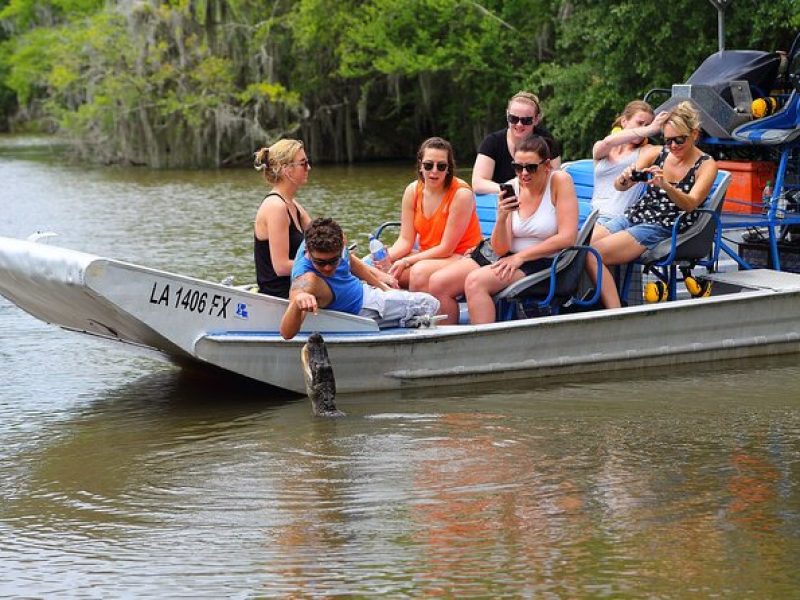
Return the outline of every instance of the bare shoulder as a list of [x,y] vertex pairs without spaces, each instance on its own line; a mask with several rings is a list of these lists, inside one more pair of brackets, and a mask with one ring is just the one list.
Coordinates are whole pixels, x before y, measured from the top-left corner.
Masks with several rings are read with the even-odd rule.
[[563,170],[556,170],[552,172],[551,179],[551,185],[560,189],[569,189],[574,188],[574,183],[572,178],[570,174]]
[[641,150],[636,164],[648,166],[653,164],[663,148],[663,146],[657,145],[646,145]]
[[417,180],[414,180],[407,185],[404,189],[402,200],[403,205],[413,206],[413,201],[416,194]]
[[713,157],[709,156],[708,158],[702,161],[698,168],[698,174],[708,176],[712,178],[716,177],[719,169],[718,163],[716,161]]
[[710,155],[704,155],[709,158],[706,158],[700,166],[709,169],[718,170],[719,166],[716,160]]
[[285,205],[279,197],[275,195],[267,195],[262,201],[257,212],[269,215],[276,214],[279,212],[286,213],[284,209]]
[[458,189],[454,195],[453,200],[460,203],[474,204],[474,194],[471,188],[467,186],[463,186]]

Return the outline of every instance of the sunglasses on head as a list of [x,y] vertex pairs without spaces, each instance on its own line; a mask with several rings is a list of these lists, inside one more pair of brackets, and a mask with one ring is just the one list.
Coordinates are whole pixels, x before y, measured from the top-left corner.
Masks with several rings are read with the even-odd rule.
[[512,166],[515,172],[519,174],[524,170],[531,174],[535,174],[537,171],[539,166],[545,163],[546,159],[536,163],[524,163],[512,162]]
[[533,125],[534,119],[536,117],[530,116],[521,117],[507,112],[507,120],[509,124],[514,125],[520,123],[524,126],[528,126]]
[[445,172],[448,168],[448,163],[444,162],[439,162],[435,163],[432,161],[425,161],[421,163],[425,171],[432,171],[435,165],[436,169],[440,172]]
[[669,146],[675,145],[680,146],[684,144],[687,141],[688,137],[687,135],[679,135],[681,136],[667,137],[664,138],[664,145]]
[[341,256],[334,257],[329,259],[323,259],[317,258],[309,254],[311,262],[318,267],[322,267],[337,266],[341,259]]

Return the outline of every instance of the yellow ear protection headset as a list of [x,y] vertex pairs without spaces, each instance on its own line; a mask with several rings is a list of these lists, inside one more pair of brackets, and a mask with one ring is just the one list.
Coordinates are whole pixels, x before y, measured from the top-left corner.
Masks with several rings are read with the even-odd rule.
[[655,281],[653,282],[649,282],[645,285],[643,293],[644,301],[647,303],[656,303],[666,301],[668,294],[668,287],[663,281]]
[[695,298],[710,296],[712,288],[712,282],[708,280],[699,280],[693,276],[688,268],[680,268],[684,278],[684,283],[690,295]]
[[[684,284],[692,298],[707,297],[711,295],[712,287],[712,282],[707,280],[699,280],[691,275],[691,271],[687,268],[681,268],[684,279]],[[667,300],[668,294],[668,286],[662,281],[658,280],[646,284],[643,291],[643,295],[645,303],[657,303]]]

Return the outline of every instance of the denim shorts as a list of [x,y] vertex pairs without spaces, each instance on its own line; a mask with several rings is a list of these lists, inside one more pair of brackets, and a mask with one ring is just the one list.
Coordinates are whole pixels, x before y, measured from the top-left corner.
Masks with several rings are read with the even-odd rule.
[[605,215],[600,214],[602,215],[598,215],[596,223],[597,224],[605,226],[606,224],[607,223],[616,218],[615,216]]
[[661,225],[648,223],[634,224],[625,216],[621,215],[610,220],[602,225],[612,234],[622,231],[626,231],[642,246],[651,249],[664,240],[670,238],[672,230]]

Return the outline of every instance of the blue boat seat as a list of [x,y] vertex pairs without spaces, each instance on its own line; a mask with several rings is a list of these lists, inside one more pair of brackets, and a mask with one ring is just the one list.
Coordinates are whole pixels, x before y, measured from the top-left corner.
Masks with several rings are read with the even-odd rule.
[[739,141],[761,145],[780,145],[791,144],[800,138],[800,92],[794,90],[783,108],[775,114],[741,125],[732,132],[733,137]]
[[[796,174],[800,159],[800,34],[796,40],[788,80],[794,88],[785,106],[775,114],[742,125],[733,130],[733,135],[738,141],[754,145],[764,145],[773,147],[780,155],[773,185],[773,190],[766,215],[761,219],[750,220],[749,226],[765,226],[768,233],[771,265],[779,271],[781,263],[778,242],[779,238],[787,231],[784,227],[789,222],[798,223],[797,214],[787,215],[785,219],[778,217],[778,200],[792,190],[800,189],[800,185],[786,174],[793,169]],[[743,262],[726,249],[743,268],[751,268],[748,264]],[[725,226],[736,227],[738,219],[729,219]],[[778,230],[784,230],[779,235]]]
[[564,163],[561,169],[570,174],[574,183],[579,206],[579,222],[582,224],[592,211],[592,200],[594,185],[594,161],[591,159],[582,159]]

